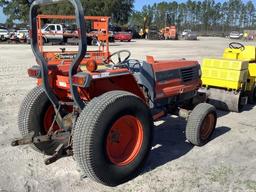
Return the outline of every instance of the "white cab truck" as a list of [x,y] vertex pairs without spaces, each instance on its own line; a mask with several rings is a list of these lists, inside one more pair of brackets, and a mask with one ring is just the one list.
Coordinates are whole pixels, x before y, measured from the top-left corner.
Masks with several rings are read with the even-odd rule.
[[[78,44],[79,41],[78,36],[78,31],[75,29],[69,29],[64,27],[64,25],[60,24],[46,24],[41,30],[43,38],[44,43],[54,42],[59,43]],[[88,34],[87,39],[87,41],[88,45],[92,45],[94,40],[90,34]]]
[[41,30],[43,37],[43,39],[44,43],[53,42],[64,42],[65,38],[64,40],[64,30],[63,25],[59,24],[47,24],[42,28],[42,32]]

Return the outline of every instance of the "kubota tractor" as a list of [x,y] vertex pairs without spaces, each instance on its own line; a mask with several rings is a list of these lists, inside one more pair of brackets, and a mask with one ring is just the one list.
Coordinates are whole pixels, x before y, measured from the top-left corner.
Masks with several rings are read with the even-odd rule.
[[[48,165],[65,156],[73,156],[80,168],[83,175],[109,186],[116,186],[133,178],[140,172],[151,149],[153,121],[168,114],[175,114],[187,119],[186,134],[187,139],[190,143],[200,146],[208,142],[216,126],[216,111],[213,106],[205,103],[198,104],[191,112],[192,101],[197,95],[198,89],[201,85],[200,74],[200,66],[197,61],[176,60],[172,61],[157,61],[149,56],[145,62],[130,58],[131,53],[127,51],[119,51],[107,57],[101,64],[101,69],[95,59],[103,56],[99,53],[87,55],[86,33],[84,11],[79,0],[68,0],[74,5],[75,9],[77,26],[80,30],[79,35],[80,40],[79,49],[76,54],[64,51],[60,52],[40,52],[38,40],[37,11],[38,7],[58,2],[62,0],[35,0],[30,7],[31,44],[33,52],[39,65],[28,69],[29,76],[37,79],[37,86],[28,93],[21,106],[18,118],[18,126],[23,138],[12,142],[13,146],[29,144],[38,151],[51,157],[44,162]],[[54,54],[59,56],[51,63]],[[114,62],[114,57],[117,57],[117,63]],[[66,57],[58,57],[63,53]],[[123,59],[122,54],[127,54]]]
[[236,112],[240,112],[243,107],[248,102],[255,105],[256,99],[256,46],[245,46],[239,43],[233,42],[224,51],[223,57],[219,59],[212,58],[208,58],[204,59],[202,67],[202,75],[203,87],[199,92],[205,92],[211,104],[218,108],[230,111]]

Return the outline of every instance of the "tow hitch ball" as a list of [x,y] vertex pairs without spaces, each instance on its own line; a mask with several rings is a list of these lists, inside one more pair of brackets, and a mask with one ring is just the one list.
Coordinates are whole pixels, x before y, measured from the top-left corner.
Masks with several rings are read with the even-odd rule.
[[12,141],[11,146],[15,147],[16,146],[31,144],[38,144],[46,142],[54,141],[58,143],[59,143],[59,145],[56,149],[54,154],[50,157],[45,160],[45,164],[47,165],[51,164],[64,157],[72,156],[73,154],[71,146],[69,141],[70,141],[71,134],[68,132],[63,132],[59,133],[52,135],[34,136],[34,132],[29,135],[23,138]]

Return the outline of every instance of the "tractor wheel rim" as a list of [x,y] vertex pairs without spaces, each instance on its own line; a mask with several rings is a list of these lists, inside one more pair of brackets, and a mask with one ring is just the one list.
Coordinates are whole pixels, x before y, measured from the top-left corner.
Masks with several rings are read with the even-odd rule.
[[[47,134],[49,132],[50,128],[51,127],[54,120],[55,114],[55,113],[54,109],[52,105],[50,105],[46,111],[44,116],[43,123],[43,129],[44,127],[43,131]],[[52,129],[52,132],[56,132],[55,131],[60,129],[57,123],[55,122]]]
[[134,161],[140,151],[142,145],[143,139],[143,130],[142,125],[139,119],[133,116],[129,115],[125,115],[117,120],[113,125],[108,133],[106,147],[107,155],[110,161],[114,164],[118,166],[124,166],[129,164]]
[[215,124],[215,115],[213,113],[209,113],[205,118],[202,124],[200,131],[200,136],[202,140],[207,140],[211,134],[214,128]]

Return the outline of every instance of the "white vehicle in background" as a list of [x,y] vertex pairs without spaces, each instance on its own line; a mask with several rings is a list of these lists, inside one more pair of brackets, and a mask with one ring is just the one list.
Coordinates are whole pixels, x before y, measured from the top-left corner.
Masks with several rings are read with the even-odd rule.
[[17,31],[16,35],[20,42],[26,42],[27,40],[28,38],[29,40],[29,31],[26,29],[21,29]]
[[196,32],[188,32],[187,35],[184,36],[184,39],[187,40],[198,40],[198,36]]
[[232,31],[229,36],[230,39],[239,39],[243,37],[243,33],[239,33],[238,31]]
[[183,38],[188,35],[188,34],[192,32],[190,29],[186,29],[182,32],[182,36],[181,34],[182,38]]
[[73,38],[78,38],[78,33],[77,29],[69,29],[65,26],[62,24],[46,24],[41,30],[43,38],[44,43],[52,42],[61,43],[67,43],[68,39]]
[[43,36],[44,43],[53,42],[63,42],[64,40],[64,32],[63,25],[61,24],[46,24],[42,29],[41,31]]
[[8,30],[6,29],[0,29],[0,40],[3,41],[4,41],[10,38],[10,35]]

